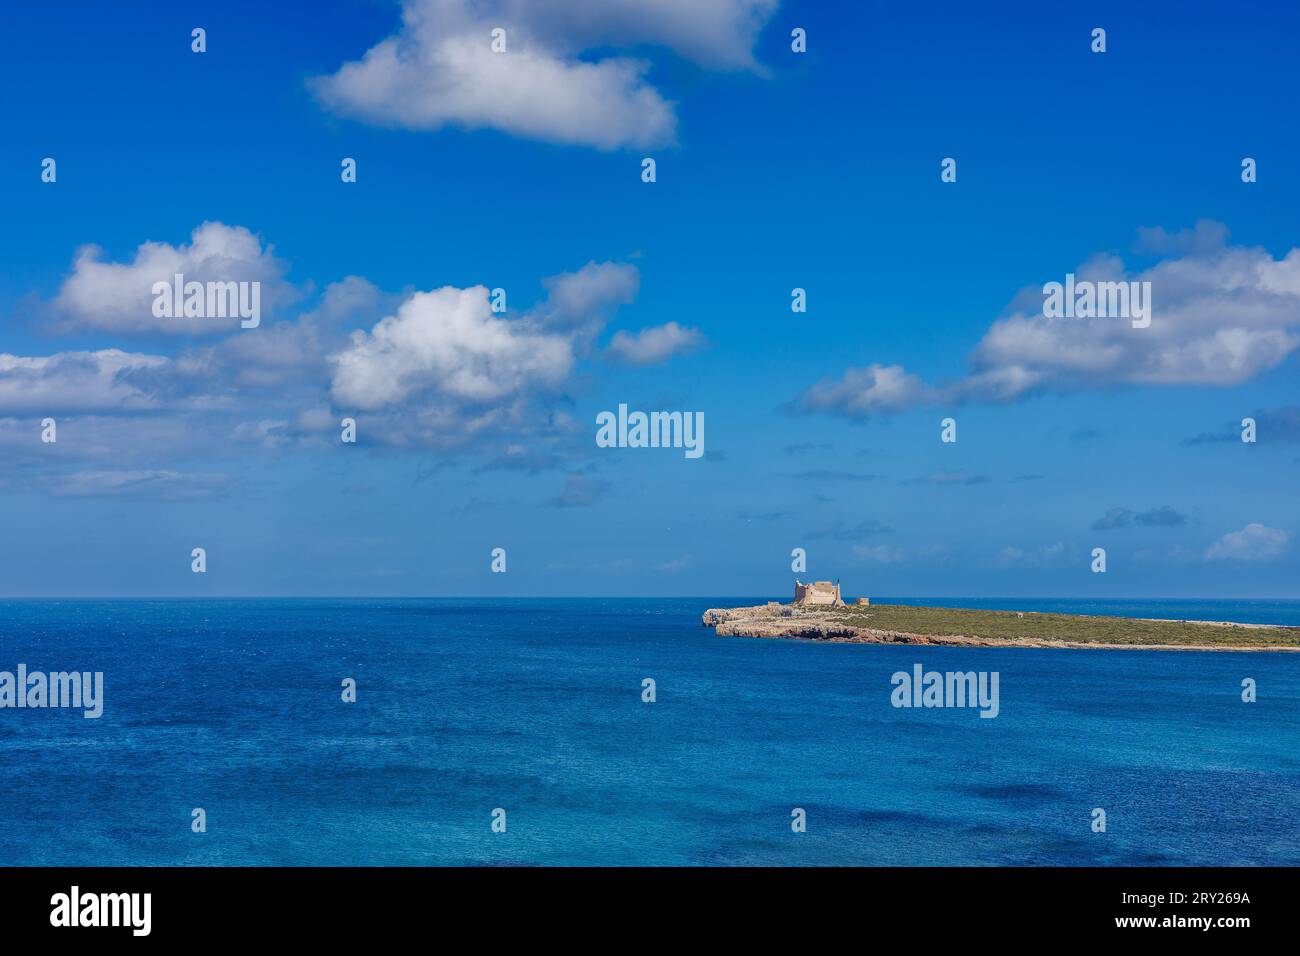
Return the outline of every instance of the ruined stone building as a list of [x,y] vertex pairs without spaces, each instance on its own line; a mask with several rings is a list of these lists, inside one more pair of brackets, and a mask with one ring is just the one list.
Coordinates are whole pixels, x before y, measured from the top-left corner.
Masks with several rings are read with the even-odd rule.
[[812,582],[805,584],[796,579],[794,604],[844,606],[839,584],[825,581]]

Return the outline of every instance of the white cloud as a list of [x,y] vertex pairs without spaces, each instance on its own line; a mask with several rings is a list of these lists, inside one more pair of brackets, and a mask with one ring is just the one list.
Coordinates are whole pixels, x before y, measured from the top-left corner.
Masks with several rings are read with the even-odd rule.
[[[41,440],[41,413],[27,413],[17,417],[0,417],[0,471],[10,468],[23,479],[43,488],[49,487],[43,466],[61,466],[76,462],[108,468],[131,469],[154,467],[161,456],[202,454],[214,447],[213,435],[205,433],[189,415],[124,413],[109,410],[108,414],[56,413],[58,443],[44,444]],[[220,440],[216,447],[226,448],[226,441]]]
[[349,346],[334,356],[333,396],[343,405],[369,411],[402,401],[429,388],[449,397],[475,403],[493,402],[535,385],[555,386],[567,377],[575,361],[569,340],[557,334],[530,332],[525,324],[493,315],[486,287],[477,286],[467,289],[446,288],[413,294],[394,315],[381,320],[370,333],[356,332]]
[[150,333],[211,334],[238,329],[240,318],[155,317],[153,285],[158,282],[173,283],[175,274],[183,274],[186,282],[259,282],[263,316],[273,304],[287,300],[294,292],[283,280],[284,265],[247,228],[206,221],[192,231],[190,243],[174,246],[164,242],[141,243],[130,263],[105,262],[102,248],[91,244],[77,249],[71,274],[66,277],[53,304],[57,313],[71,326],[126,333]]
[[1287,548],[1291,540],[1291,534],[1286,531],[1268,527],[1260,523],[1250,523],[1240,530],[1225,534],[1205,551],[1204,560],[1268,561],[1279,557]]
[[973,401],[1007,402],[1036,391],[1071,391],[1116,385],[1225,386],[1239,384],[1277,367],[1300,347],[1300,248],[1276,260],[1265,249],[1228,246],[1223,225],[1203,222],[1196,229],[1171,235],[1161,230],[1142,230],[1139,245],[1145,249],[1181,254],[1132,274],[1116,256],[1098,255],[1074,270],[1077,280],[1150,282],[1152,320],[1148,328],[1134,328],[1129,320],[1110,318],[1045,318],[1041,285],[1022,290],[1006,315],[993,323],[970,356],[971,374],[949,385],[930,385],[898,365],[848,369],[839,380],[826,380],[808,389],[794,405],[802,411],[826,411],[857,418],[918,405]]
[[663,325],[645,328],[633,335],[623,331],[617,332],[607,347],[607,353],[611,358],[634,365],[652,365],[661,363],[674,355],[696,349],[703,343],[704,338],[697,328],[680,326],[674,320]]
[[486,430],[519,413],[513,402],[562,385],[614,308],[634,297],[639,279],[634,267],[615,263],[590,264],[577,271],[545,279],[548,296],[542,304],[513,320],[492,313],[487,289],[481,285],[465,289],[446,287],[430,292],[417,292],[371,330],[354,332],[349,344],[330,358],[333,369],[331,393],[340,405],[369,412],[422,396],[419,410],[411,412],[421,429],[465,431]]
[[186,362],[202,367],[201,376],[209,381],[228,381],[239,387],[270,389],[293,383],[320,382],[328,379],[330,372],[327,355],[346,341],[341,328],[345,322],[371,324],[401,303],[402,297],[383,293],[367,280],[353,275],[326,286],[318,305],[292,322],[280,322],[259,328],[255,334],[233,334],[210,347],[188,351],[183,357]]
[[[757,33],[776,5],[776,0],[517,0],[472,3],[467,0],[405,0],[400,31],[369,49],[360,60],[344,64],[336,73],[310,81],[318,98],[336,112],[378,124],[426,130],[452,125],[473,129],[486,127],[526,138],[607,149],[671,144],[677,135],[674,108],[646,79],[647,62],[605,52],[612,48],[660,44],[704,65],[725,68],[753,68],[752,48]],[[497,26],[507,31],[507,53],[492,52],[491,33]]]
[[631,264],[591,261],[578,270],[544,278],[541,283],[547,292],[546,300],[528,313],[527,318],[539,328],[549,332],[561,332],[573,338],[576,352],[584,353],[603,328],[615,309],[634,300],[639,289],[639,271]]
[[1117,258],[1102,255],[1076,269],[1079,280],[1151,282],[1152,320],[1149,328],[1133,328],[1130,322],[1111,318],[1047,319],[1041,314],[1042,292],[1037,295],[1038,311],[1019,311],[993,324],[971,358],[978,372],[959,387],[978,397],[1001,397],[1001,385],[1011,380],[1010,397],[1038,386],[1080,387],[1092,384],[1229,385],[1240,383],[1276,366],[1300,346],[1300,249],[1276,261],[1264,249],[1219,247],[1209,249],[1198,248],[1183,258],[1165,260],[1140,273],[1128,273]]
[[660,45],[703,66],[726,69],[757,69],[752,50],[760,30],[778,6],[778,0],[508,0],[498,5],[510,23],[519,24],[557,49],[573,52],[600,46]]
[[59,476],[53,480],[50,489],[56,495],[68,497],[123,497],[139,495],[161,500],[179,500],[211,496],[225,489],[229,483],[229,478],[222,474],[204,474],[186,473],[165,469],[115,470],[81,471]]
[[[314,446],[337,439],[338,418],[357,415],[366,441],[396,446],[456,448],[479,444],[489,458],[507,442],[535,444],[550,461],[575,448],[575,424],[560,394],[620,306],[636,298],[640,273],[630,264],[589,262],[577,270],[542,279],[546,294],[540,302],[513,318],[492,313],[484,287],[389,294],[356,275],[328,285],[313,304],[294,318],[243,330],[234,325],[218,340],[190,343],[167,356],[109,349],[28,356],[0,353],[0,444],[12,437],[23,456],[30,456],[30,421],[58,414],[61,440],[65,426],[78,428],[77,456],[123,467],[116,444],[126,427],[159,435],[158,454],[249,443],[271,449]],[[274,272],[281,268],[250,232],[209,222],[195,231],[193,243],[179,248],[146,242],[130,263],[105,263],[97,252],[83,251],[56,304],[67,320],[93,326],[127,322],[152,313],[148,299],[154,273],[180,269],[193,281],[197,268],[219,261],[259,262]],[[145,288],[138,314],[124,305],[126,297]],[[138,470],[154,463],[136,455],[130,466]],[[62,456],[62,444],[44,452]],[[217,247],[232,255],[212,258]]]
[[133,372],[155,369],[167,365],[168,359],[161,356],[130,353],[115,348],[96,351],[65,352],[43,357],[27,357],[0,353],[0,412],[54,413],[79,410],[102,411],[108,410],[137,411],[155,407],[156,401],[130,379]]
[[849,368],[839,380],[827,378],[809,388],[798,401],[797,407],[806,411],[832,411],[852,417],[867,417],[876,413],[897,411],[926,400],[931,391],[920,378],[909,373],[900,365],[886,366],[874,363],[864,368]]

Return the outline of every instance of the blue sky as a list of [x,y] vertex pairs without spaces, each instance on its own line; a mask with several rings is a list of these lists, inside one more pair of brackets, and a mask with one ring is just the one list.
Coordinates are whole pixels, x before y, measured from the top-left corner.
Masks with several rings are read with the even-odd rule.
[[[1300,329],[1300,154],[1294,50],[1300,12],[1268,5],[1106,4],[896,6],[735,0],[587,3],[415,0],[399,3],[42,5],[14,11],[0,42],[0,76],[6,87],[0,287],[0,592],[12,595],[758,595],[791,591],[791,549],[807,550],[809,577],[841,579],[853,595],[1298,596],[1300,405],[1295,388]],[[260,327],[153,318],[148,286],[185,262],[188,278],[261,280],[265,306]],[[1074,273],[1153,282],[1153,325],[1043,318],[1040,286]],[[619,407],[705,413],[706,455],[689,461],[676,449],[597,449],[594,416]],[[507,290],[506,314],[484,312],[475,286]],[[1244,416],[1260,421],[1256,444],[1236,438]],[[357,444],[339,442],[341,417],[357,418]],[[506,54],[487,51],[492,26],[507,29]],[[208,573],[190,573],[191,548],[207,549]],[[940,419],[957,419],[958,442],[940,443]],[[494,547],[507,549],[508,573],[489,572]],[[58,442],[41,443],[42,418],[57,419]],[[807,289],[808,312],[790,311],[792,288]],[[1242,157],[1257,159],[1258,182],[1242,183]],[[1089,571],[1094,547],[1107,549],[1107,573]],[[1107,52],[1090,52],[1092,28],[1107,29]],[[940,182],[943,158],[957,159],[957,182]],[[357,182],[340,181],[342,158],[356,158]],[[206,29],[207,52],[191,52],[191,28]],[[808,52],[790,51],[793,28],[807,30]],[[657,160],[657,182],[640,181],[645,156]],[[41,182],[43,158],[57,160],[57,182]]]

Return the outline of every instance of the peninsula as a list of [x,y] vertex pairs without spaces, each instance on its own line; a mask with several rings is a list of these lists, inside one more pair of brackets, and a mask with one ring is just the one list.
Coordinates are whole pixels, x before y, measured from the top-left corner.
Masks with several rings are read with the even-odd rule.
[[793,638],[830,642],[987,647],[1039,647],[1179,650],[1300,651],[1300,628],[1221,622],[1141,619],[1116,617],[875,604],[862,597],[850,606],[841,599],[838,583],[796,583],[795,601],[787,605],[776,602],[750,607],[708,609],[701,620],[719,636]]

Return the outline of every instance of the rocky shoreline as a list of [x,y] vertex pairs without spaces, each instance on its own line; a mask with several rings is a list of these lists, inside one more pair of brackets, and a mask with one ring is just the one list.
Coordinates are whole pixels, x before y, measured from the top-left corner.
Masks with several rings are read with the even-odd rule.
[[[719,637],[786,638],[828,642],[976,647],[1013,647],[1101,649],[1269,651],[1300,651],[1300,629],[1220,622],[1163,621],[1034,614],[1011,612],[973,612],[951,609],[881,607],[845,608],[789,605],[774,603],[749,607],[707,609],[702,616],[702,625],[714,628]],[[910,611],[951,611],[954,617],[963,614],[1015,618],[1018,626],[1028,616],[1031,627],[1035,620],[1070,617],[1075,621],[1090,622],[1178,625],[1184,630],[1191,626],[1197,640],[1128,642],[1123,640],[1059,638],[1044,633],[1009,636],[974,633],[931,633],[870,625],[880,611]],[[1230,638],[1252,631],[1295,634],[1294,643],[1228,643]],[[1040,629],[1049,630],[1050,623],[1043,623]]]

